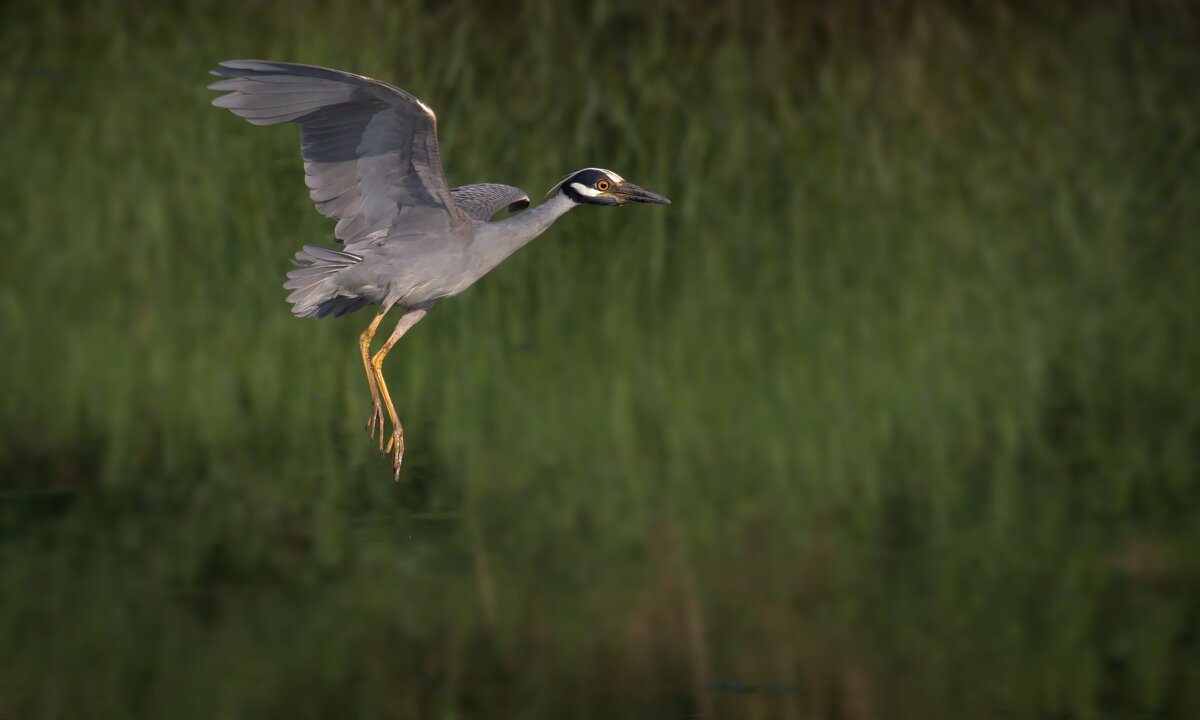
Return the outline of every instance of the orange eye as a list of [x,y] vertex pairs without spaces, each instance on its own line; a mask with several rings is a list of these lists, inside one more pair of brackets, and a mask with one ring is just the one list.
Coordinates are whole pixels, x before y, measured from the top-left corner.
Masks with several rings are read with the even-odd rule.
[[610,183],[606,180],[603,179],[596,182],[595,186],[598,190],[602,191],[606,191],[610,188]]

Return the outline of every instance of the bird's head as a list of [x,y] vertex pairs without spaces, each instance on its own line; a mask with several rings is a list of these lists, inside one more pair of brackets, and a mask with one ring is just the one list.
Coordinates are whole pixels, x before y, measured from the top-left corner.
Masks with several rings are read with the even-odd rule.
[[560,192],[577,204],[622,205],[627,203],[670,204],[670,200],[663,196],[630,183],[612,171],[599,168],[585,168],[568,176],[551,190],[549,194]]

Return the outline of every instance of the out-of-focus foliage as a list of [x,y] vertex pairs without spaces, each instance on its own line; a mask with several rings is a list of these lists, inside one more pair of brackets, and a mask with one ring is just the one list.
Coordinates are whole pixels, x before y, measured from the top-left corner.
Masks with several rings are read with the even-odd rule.
[[[1037,10],[1017,3],[557,2],[315,2],[65,3],[17,1],[0,12],[0,717],[24,718],[547,718],[1185,718],[1200,713],[1200,415],[1196,370],[1200,365],[1200,27],[1189,3],[1078,4]],[[399,487],[361,428],[369,406],[354,341],[367,317],[315,322],[291,318],[280,288],[292,251],[331,233],[305,196],[294,128],[254,128],[209,105],[206,70],[236,56],[339,66],[400,84],[436,108],[450,182],[498,181],[539,192],[576,167],[603,166],[674,198],[671,208],[578,209],[463,296],[440,304],[392,353],[387,368],[412,448]]]

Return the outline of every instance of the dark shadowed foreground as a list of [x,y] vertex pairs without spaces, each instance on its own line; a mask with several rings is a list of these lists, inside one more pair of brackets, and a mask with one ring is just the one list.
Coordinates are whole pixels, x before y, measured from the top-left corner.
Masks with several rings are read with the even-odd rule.
[[[1195,10],[1179,2],[1029,11],[1013,3],[966,12],[915,1],[806,10],[763,1],[700,12],[693,4],[597,3],[585,9],[537,0],[483,11],[475,4],[194,3],[181,12],[125,4],[16,2],[0,11],[0,199],[0,716],[16,718],[1037,718],[1170,720],[1200,715],[1200,403],[1198,397],[1200,277],[1200,57]],[[292,252],[331,233],[304,193],[294,131],[261,132],[209,106],[206,71],[219,59],[250,56],[319,63],[392,80],[435,107],[450,184],[495,180],[538,192],[575,166],[617,167],[676,201],[662,212],[577,210],[461,297],[443,303],[391,353],[387,373],[412,449],[399,487],[365,436],[366,390],[354,342],[369,316],[314,322],[291,317],[280,286]]]

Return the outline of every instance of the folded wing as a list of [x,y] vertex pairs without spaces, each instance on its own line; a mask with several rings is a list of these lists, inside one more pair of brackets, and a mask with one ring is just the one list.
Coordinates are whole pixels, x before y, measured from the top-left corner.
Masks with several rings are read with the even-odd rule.
[[485,222],[502,209],[506,208],[512,213],[529,207],[530,199],[525,191],[509,185],[490,183],[479,183],[452,188],[451,193],[456,205],[465,215],[481,222]]

